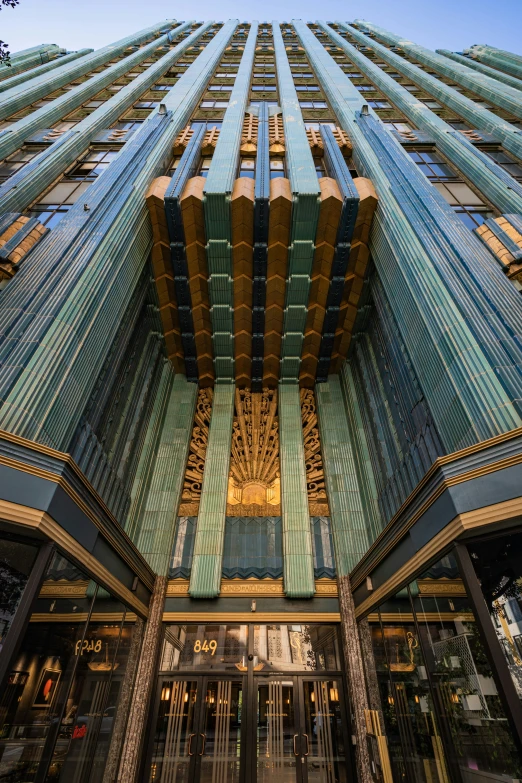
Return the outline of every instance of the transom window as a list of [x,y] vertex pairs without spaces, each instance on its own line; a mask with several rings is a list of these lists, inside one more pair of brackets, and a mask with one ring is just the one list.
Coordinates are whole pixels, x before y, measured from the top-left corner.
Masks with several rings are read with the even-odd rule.
[[324,109],[328,108],[326,101],[300,101],[300,107],[304,109]]

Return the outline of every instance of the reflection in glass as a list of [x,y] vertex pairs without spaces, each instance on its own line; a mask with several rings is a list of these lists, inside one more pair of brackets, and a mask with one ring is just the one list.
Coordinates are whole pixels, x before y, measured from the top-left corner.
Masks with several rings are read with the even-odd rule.
[[56,556],[49,569],[15,662],[0,690],[0,781],[20,781],[30,783],[36,779],[72,783],[102,783],[120,687],[125,671],[134,624],[123,625],[126,607],[113,599],[63,556]]
[[336,626],[320,625],[300,625],[254,625],[254,654],[257,658],[259,670],[288,671],[323,671],[327,670],[334,671],[341,669],[337,630]]
[[258,684],[257,723],[257,783],[296,783],[296,756],[294,752],[294,736],[299,734],[296,724],[294,709],[294,692],[292,680],[287,681],[275,680],[260,680]]
[[0,651],[14,617],[36,557],[38,551],[37,547],[5,538],[0,538]]
[[153,748],[153,753],[149,777],[149,781],[161,781],[165,783],[186,783],[189,779],[189,774],[194,763],[195,755],[196,751],[197,731],[198,727],[196,719],[197,683],[192,681],[163,680],[161,684],[160,703]]
[[226,783],[238,783],[240,771],[240,742],[242,710],[242,687],[239,682],[229,681],[212,681],[207,684],[205,697],[202,729],[198,751],[201,755],[201,762],[199,783],[215,783],[219,781]]
[[395,779],[427,783],[448,783],[446,765],[425,666],[423,661],[417,632],[407,591],[402,591],[380,608],[381,625],[371,627],[381,704],[388,741],[391,765]]
[[165,671],[202,670],[222,670],[245,671],[247,666],[246,657],[247,651],[248,629],[247,625],[166,625],[165,630],[165,635],[159,670]]
[[445,726],[449,732],[448,745],[451,751],[453,764],[459,768],[465,780],[481,772],[486,779],[512,779],[522,776],[522,770],[509,725],[492,674],[492,670],[479,634],[476,621],[455,561],[452,557],[447,557],[452,569],[450,582],[430,568],[419,581],[422,589],[413,601],[419,625],[421,641],[424,650],[433,688]]
[[482,589],[483,595],[486,603],[518,695],[522,700],[522,534],[518,532],[497,537],[468,545],[470,556]]
[[336,680],[322,681],[318,680],[310,681],[305,680],[303,684],[304,696],[304,730],[305,748],[301,750],[308,753],[306,760],[308,779],[308,783],[347,783],[347,762],[345,755],[342,733],[342,718],[340,700],[340,695],[341,682]]

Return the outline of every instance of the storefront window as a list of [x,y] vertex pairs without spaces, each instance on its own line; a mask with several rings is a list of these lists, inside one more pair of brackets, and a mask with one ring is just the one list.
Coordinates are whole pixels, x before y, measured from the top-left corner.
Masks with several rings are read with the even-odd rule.
[[244,625],[166,625],[165,630],[165,637],[160,666],[160,670],[165,671],[225,670],[240,671],[246,671],[248,665],[246,660],[248,639],[248,627]]
[[38,547],[6,538],[0,538],[0,651],[20,601],[38,552]]
[[55,558],[44,582],[19,652],[0,693],[0,780],[30,782],[36,780],[82,783],[101,783],[122,681],[125,671],[134,624],[125,622],[127,615],[124,605],[113,599],[78,569],[60,556]]
[[475,780],[518,780],[522,771],[510,728],[477,627],[476,621],[455,561],[452,556],[447,556],[430,568],[418,579],[379,607],[376,615],[370,615],[369,622],[374,661],[365,659],[368,693],[377,693],[380,703],[376,706],[382,715],[394,781],[446,783],[449,779],[469,783]]
[[474,772],[500,779],[516,779],[522,775],[522,770],[508,721],[492,675],[491,667],[479,634],[478,626],[455,561],[451,556],[447,558],[452,573],[449,579],[437,573],[437,568],[428,570],[419,581],[420,592],[412,599],[419,627],[421,643],[430,674],[434,696],[437,700],[441,717],[448,732],[447,744],[453,765],[459,768],[463,779],[468,779]]
[[505,656],[510,673],[518,695],[522,700],[522,533],[512,533],[468,545],[471,559],[500,644]]

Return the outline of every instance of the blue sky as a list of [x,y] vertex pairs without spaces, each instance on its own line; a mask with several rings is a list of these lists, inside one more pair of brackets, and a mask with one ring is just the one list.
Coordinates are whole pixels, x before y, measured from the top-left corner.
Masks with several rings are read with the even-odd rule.
[[[244,3],[248,19],[289,21],[293,16],[309,20],[318,19],[318,7],[322,19],[350,20],[364,18],[430,48],[446,48],[459,51],[474,43],[484,43],[522,53],[520,34],[522,27],[522,0],[446,0],[397,0],[390,2],[371,0],[343,3],[338,0],[293,0],[282,3],[275,0],[264,0],[256,3]],[[70,0],[20,0],[20,5],[14,9],[6,8],[0,12],[0,38],[7,41],[12,52],[41,43],[55,43],[71,50],[85,47],[98,48],[165,18],[188,19],[208,19],[245,18],[238,9],[241,5],[231,0],[184,0],[175,3],[155,0],[91,0],[87,3]]]

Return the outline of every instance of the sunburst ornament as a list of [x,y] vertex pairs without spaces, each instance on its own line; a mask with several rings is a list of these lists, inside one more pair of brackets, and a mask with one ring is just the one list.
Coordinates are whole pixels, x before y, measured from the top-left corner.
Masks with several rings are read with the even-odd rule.
[[265,389],[260,393],[255,393],[247,389],[235,389],[235,412],[232,437],[231,460],[227,502],[229,515],[243,515],[247,513],[254,515],[267,515],[279,513],[281,499],[280,494],[279,439],[277,409],[277,391],[273,389]]

